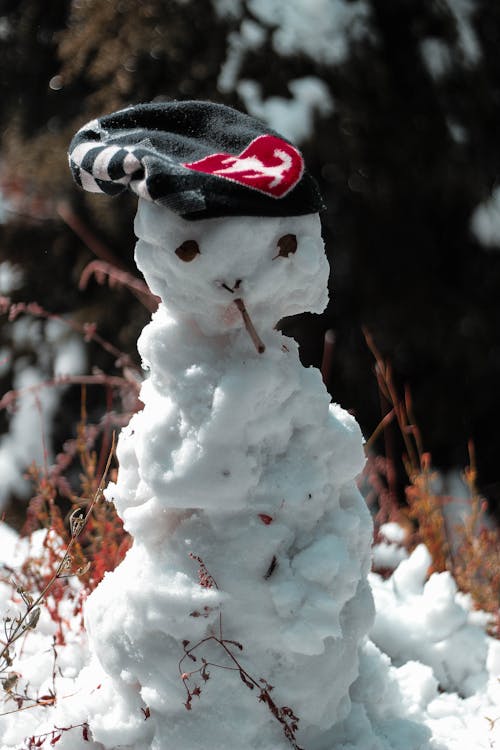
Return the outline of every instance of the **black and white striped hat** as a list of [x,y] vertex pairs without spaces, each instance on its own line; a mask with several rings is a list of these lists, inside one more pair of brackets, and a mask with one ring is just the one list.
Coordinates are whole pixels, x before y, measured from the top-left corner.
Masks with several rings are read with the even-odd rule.
[[141,197],[162,204],[188,220],[231,215],[280,216],[316,213],[324,207],[315,181],[305,169],[302,156],[296,147],[257,120],[224,105],[202,101],[174,101],[135,105],[92,121],[77,131],[70,145],[69,162],[75,181],[87,191],[116,195],[128,189]]

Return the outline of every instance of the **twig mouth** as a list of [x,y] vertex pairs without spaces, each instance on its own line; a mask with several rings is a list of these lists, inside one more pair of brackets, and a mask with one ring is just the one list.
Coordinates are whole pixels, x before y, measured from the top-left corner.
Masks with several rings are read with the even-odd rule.
[[242,316],[245,327],[258,353],[261,354],[265,351],[265,346],[264,344],[258,335],[242,299],[240,298],[235,298],[234,303],[240,312]]

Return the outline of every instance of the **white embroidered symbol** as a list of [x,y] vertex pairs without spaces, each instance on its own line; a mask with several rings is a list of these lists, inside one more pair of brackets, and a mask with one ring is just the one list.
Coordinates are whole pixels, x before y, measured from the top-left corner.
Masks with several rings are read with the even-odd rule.
[[274,198],[280,198],[287,194],[301,179],[304,167],[302,156],[295,147],[279,138],[271,135],[263,135],[255,139],[238,155],[223,153],[212,154],[194,162],[183,164],[189,169],[221,178],[244,185]]

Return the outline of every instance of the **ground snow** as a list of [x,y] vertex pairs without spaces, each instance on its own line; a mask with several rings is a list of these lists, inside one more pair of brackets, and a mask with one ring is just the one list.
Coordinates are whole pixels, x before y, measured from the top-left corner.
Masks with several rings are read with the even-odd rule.
[[[457,593],[447,574],[434,575],[426,584],[422,578],[429,554],[420,547],[405,566],[384,582],[375,573],[370,576],[376,603],[376,620],[369,639],[363,644],[360,654],[360,676],[351,688],[352,707],[348,717],[335,728],[335,734],[326,750],[490,750],[500,744],[500,692],[500,643],[488,637],[483,626],[475,623],[468,600]],[[99,750],[117,745],[142,748],[139,738],[148,726],[142,713],[137,714],[132,686],[123,685],[119,702],[99,663],[90,657],[84,633],[75,632],[72,642],[58,649],[58,664],[62,671],[56,675],[58,706],[51,708],[37,708],[0,716],[0,750],[21,750],[25,736],[51,731],[54,727],[75,725],[75,729],[63,733],[56,747],[60,750]],[[51,634],[53,627],[46,613],[42,617],[37,631],[25,640],[22,657],[13,666],[43,692],[52,684]],[[0,527],[0,557],[10,564],[20,565],[29,550],[23,541],[13,558],[17,535],[3,523]],[[107,744],[83,741],[80,725],[90,712],[100,717]],[[440,682],[461,671],[463,679],[457,690],[467,689],[467,698],[450,689],[440,692]],[[0,584],[0,611],[4,614],[13,607],[8,586]],[[3,711],[13,710],[15,706],[6,701]],[[430,596],[433,587],[438,590],[436,598]],[[437,609],[440,629],[435,629]],[[40,539],[35,537],[34,543],[39,549]],[[468,632],[465,644],[460,638]],[[238,736],[239,729],[236,725],[233,732]]]

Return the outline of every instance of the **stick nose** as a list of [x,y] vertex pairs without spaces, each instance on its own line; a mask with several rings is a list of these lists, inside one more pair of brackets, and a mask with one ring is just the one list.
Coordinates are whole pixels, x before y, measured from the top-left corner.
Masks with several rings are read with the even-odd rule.
[[265,346],[264,344],[258,335],[246,308],[242,298],[235,298],[234,303],[240,312],[242,316],[245,327],[250,336],[258,353],[261,354],[265,351]]

